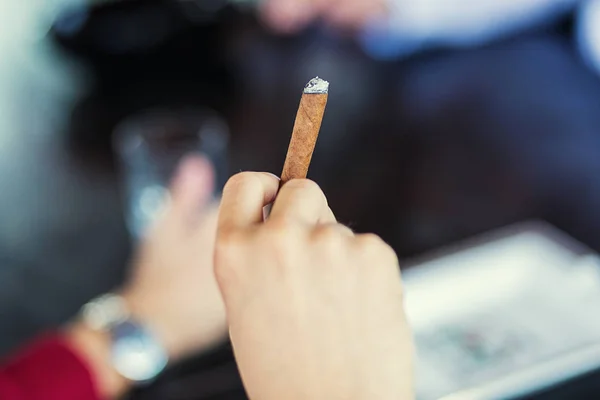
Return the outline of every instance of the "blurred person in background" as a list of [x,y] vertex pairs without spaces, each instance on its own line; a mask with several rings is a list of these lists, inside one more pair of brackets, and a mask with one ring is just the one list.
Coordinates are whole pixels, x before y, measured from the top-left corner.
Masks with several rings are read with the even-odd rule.
[[412,181],[404,185],[414,199],[414,204],[402,204],[404,214],[390,231],[403,233],[404,239],[393,244],[398,251],[410,240],[421,251],[525,218],[542,218],[563,229],[595,249],[600,250],[600,213],[596,210],[600,200],[599,159],[600,137],[597,133],[600,98],[600,0],[485,0],[481,1],[441,0],[349,0],[325,1],[265,0],[261,8],[262,19],[275,31],[289,34],[300,32],[310,24],[318,21],[356,36],[367,53],[377,59],[388,60],[385,81],[392,92],[388,101],[401,120],[396,130],[388,130],[389,135],[408,136],[424,148],[423,155],[410,163]]
[[402,54],[411,52],[428,46],[441,45],[465,46],[479,44],[495,38],[538,25],[548,23],[557,17],[573,9],[580,0],[486,0],[482,1],[444,0],[313,0],[264,0],[261,4],[261,13],[265,21],[275,30],[282,33],[295,33],[315,21],[321,21],[338,28],[370,32],[380,41],[390,40]]
[[[593,105],[599,101],[598,77],[585,68],[581,58],[573,48],[577,42],[588,65],[600,65],[597,35],[599,1],[557,0],[485,0],[476,2],[429,0],[333,0],[241,0],[234,3],[255,3],[264,21],[276,33],[299,34],[291,40],[273,40],[275,35],[247,35],[235,45],[236,74],[250,86],[260,87],[263,98],[286,105],[282,85],[268,85],[269,80],[280,79],[281,84],[304,81],[309,73],[327,76],[336,81],[355,82],[340,89],[329,109],[328,136],[323,136],[320,149],[332,165],[342,166],[358,152],[352,146],[365,139],[359,128],[352,132],[350,126],[370,125],[365,131],[377,129],[377,138],[383,143],[363,157],[369,158],[369,181],[353,193],[357,209],[372,210],[395,207],[392,219],[366,210],[359,215],[339,208],[341,218],[357,218],[366,230],[379,232],[403,254],[414,254],[522,219],[543,218],[595,248],[600,250],[600,216],[593,207],[600,201],[600,183],[588,190],[600,163],[592,150],[600,144],[592,132],[598,123]],[[128,73],[132,66],[124,67],[122,76],[116,79],[112,62],[96,62],[107,67],[101,74],[114,98],[134,98],[137,87],[150,84]],[[370,199],[366,193],[377,189],[374,182],[392,179],[411,196]],[[324,187],[339,185],[329,165],[315,171]],[[179,65],[188,65],[188,54],[205,54],[192,46],[180,51],[184,62],[173,62],[177,67],[161,74],[179,76]],[[339,37],[354,35],[369,55],[386,63],[374,62]],[[190,68],[189,76],[179,82],[197,82],[198,68]],[[202,4],[204,0],[174,1],[164,4]],[[340,28],[319,30],[305,28],[312,24]],[[412,171],[384,178],[385,171],[404,171]],[[240,136],[254,129],[246,120]],[[200,31],[195,33],[195,43],[208,36]],[[273,134],[263,130],[262,137],[267,144]],[[275,169],[266,161],[256,169]],[[136,83],[125,97],[127,85],[133,79]],[[159,65],[158,59],[149,58],[148,65]],[[244,160],[253,160],[252,151],[245,153]],[[118,108],[118,102],[109,99],[108,106]],[[337,203],[337,194],[329,192],[333,202]],[[208,64],[197,55],[198,65]],[[215,48],[225,45],[221,42],[213,41]],[[467,157],[480,156],[467,164]],[[581,196],[566,196],[575,191]],[[194,94],[206,92],[200,87]],[[393,159],[404,158],[404,164]]]
[[[199,351],[204,351],[225,339],[228,328],[243,381],[249,397],[263,400],[294,399],[413,399],[411,336],[404,315],[398,260],[393,250],[374,235],[357,235],[337,222],[321,189],[311,181],[300,180],[289,182],[279,191],[279,179],[268,173],[243,173],[233,177],[224,190],[220,213],[210,202],[213,186],[212,167],[203,157],[190,157],[183,162],[171,188],[171,204],[139,249],[129,283],[117,292],[92,301],[83,309],[82,316],[63,330],[39,340],[0,366],[0,399],[5,400],[90,400],[119,398],[135,385],[152,380],[165,366],[168,360],[177,361]],[[263,207],[274,202],[272,213],[266,223],[263,217]]]

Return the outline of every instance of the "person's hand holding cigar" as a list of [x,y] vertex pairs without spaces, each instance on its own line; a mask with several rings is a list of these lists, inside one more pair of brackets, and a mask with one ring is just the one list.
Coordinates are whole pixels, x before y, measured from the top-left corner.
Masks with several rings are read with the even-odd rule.
[[[318,130],[324,107],[323,99],[302,99],[306,110],[299,112],[284,171],[285,184],[280,187],[280,180],[271,174],[247,172],[232,177],[225,187],[220,210],[215,255],[215,272],[225,302],[233,348],[249,398],[263,400],[332,400],[413,400],[412,360],[413,348],[403,309],[403,296],[398,260],[393,250],[375,235],[359,235],[337,222],[324,193],[315,182],[305,179],[316,136],[305,132]],[[263,208],[273,202],[270,218],[264,219]]]

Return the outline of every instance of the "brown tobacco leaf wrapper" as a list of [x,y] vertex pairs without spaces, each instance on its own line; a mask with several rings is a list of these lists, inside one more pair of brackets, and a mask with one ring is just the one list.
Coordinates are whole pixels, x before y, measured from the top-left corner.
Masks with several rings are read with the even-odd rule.
[[329,83],[317,77],[311,80],[307,85],[302,96],[295,123],[289,147],[281,178],[281,185],[293,179],[305,179],[307,175],[321,126],[328,98],[328,93]]

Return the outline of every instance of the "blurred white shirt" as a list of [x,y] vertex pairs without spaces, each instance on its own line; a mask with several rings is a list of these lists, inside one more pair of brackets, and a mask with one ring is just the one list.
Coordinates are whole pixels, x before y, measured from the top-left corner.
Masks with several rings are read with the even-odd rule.
[[362,38],[364,45],[373,56],[380,58],[390,58],[409,54],[420,49],[435,45],[462,47],[475,45],[532,27],[550,23],[579,5],[580,0],[391,0],[392,14],[384,29],[380,22],[372,29],[367,28]]
[[577,41],[579,49],[584,59],[588,66],[600,73],[600,0],[590,0],[583,3],[580,8],[577,17]]

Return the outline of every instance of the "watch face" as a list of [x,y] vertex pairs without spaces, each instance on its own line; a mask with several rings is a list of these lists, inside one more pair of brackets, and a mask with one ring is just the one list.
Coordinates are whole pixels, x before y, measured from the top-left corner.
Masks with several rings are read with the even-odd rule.
[[136,324],[132,322],[123,322],[113,327],[112,332],[113,340],[112,359],[115,369],[124,377],[135,382],[144,382],[154,379],[166,366],[168,359],[166,352],[155,337],[149,332]]

